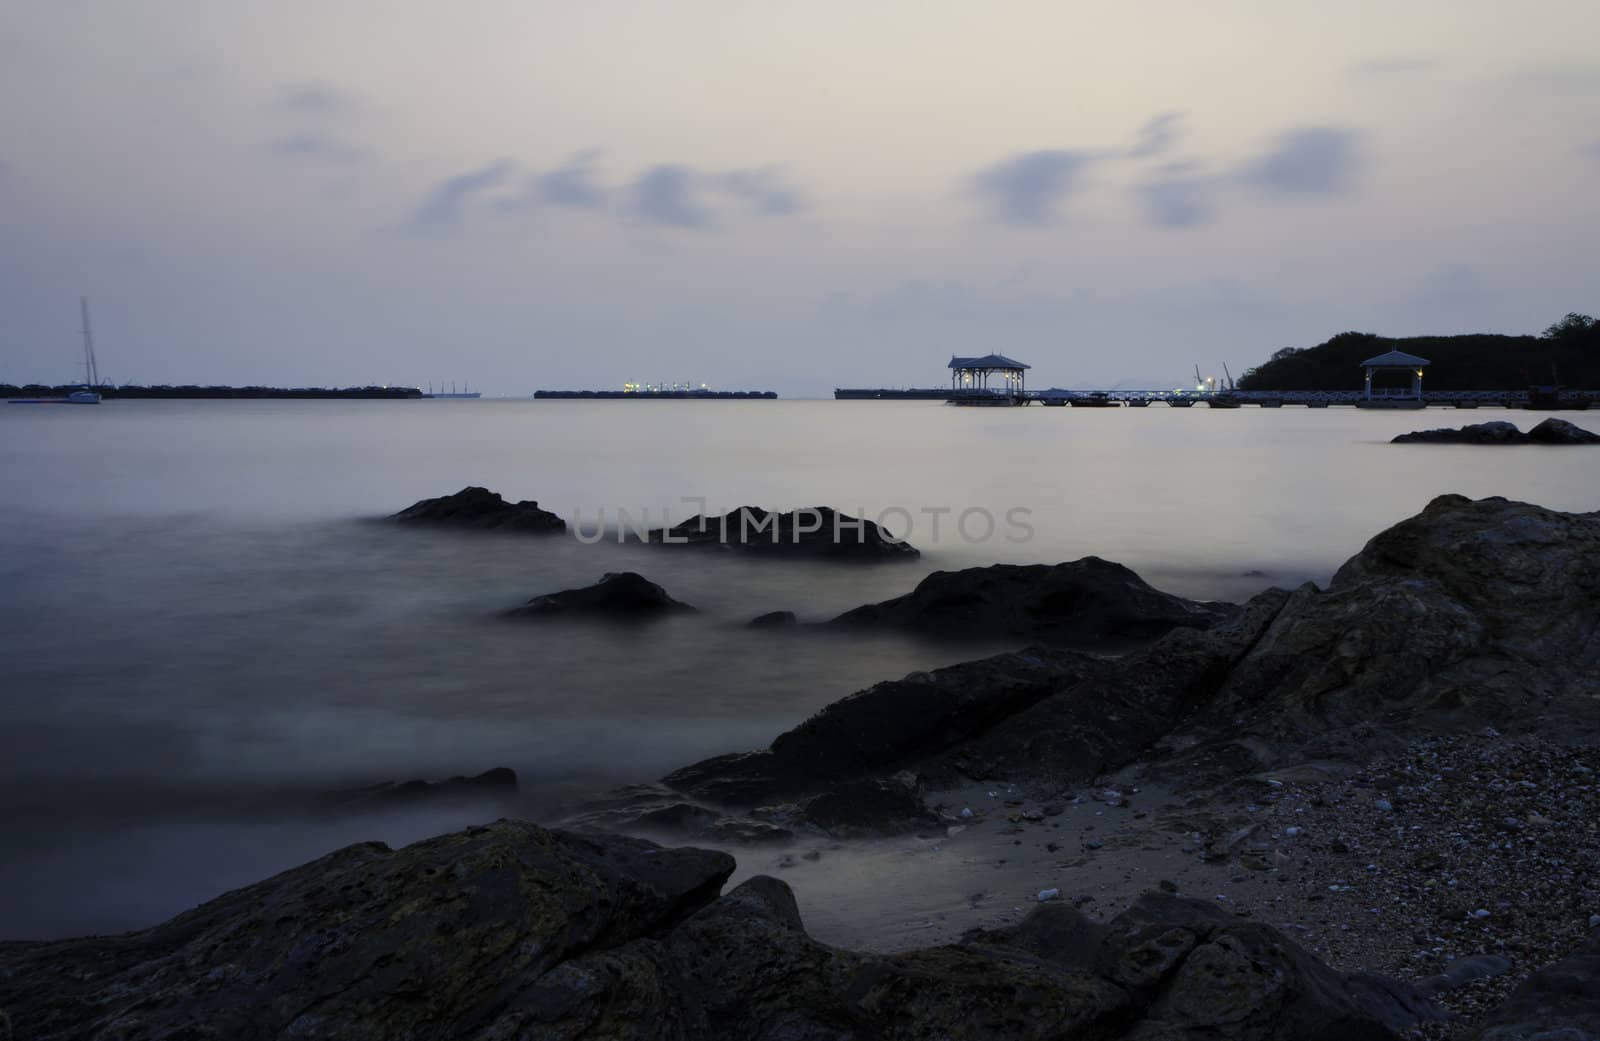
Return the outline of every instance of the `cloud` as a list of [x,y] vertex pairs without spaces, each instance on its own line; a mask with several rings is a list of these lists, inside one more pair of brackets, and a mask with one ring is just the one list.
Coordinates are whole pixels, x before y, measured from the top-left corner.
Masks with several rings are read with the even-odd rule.
[[1198,226],[1209,222],[1214,216],[1212,196],[1218,182],[1216,178],[1199,173],[1196,164],[1180,163],[1163,166],[1156,176],[1135,186],[1135,192],[1143,204],[1149,221],[1158,226],[1173,228]]
[[650,168],[638,177],[628,189],[630,200],[626,209],[630,215],[644,222],[680,228],[703,228],[711,225],[712,217],[710,211],[695,202],[691,195],[698,177],[689,167],[663,163]]
[[801,192],[784,182],[781,167],[765,167],[725,172],[717,180],[718,186],[725,192],[746,202],[754,213],[765,216],[783,216],[802,212],[810,207]]
[[970,182],[971,191],[987,203],[995,220],[1017,226],[1044,226],[1053,222],[1058,203],[1077,188],[1082,172],[1093,159],[1088,153],[1060,150],[1023,153],[1002,161],[974,175]]
[[1154,115],[1143,124],[1136,133],[1134,145],[1123,154],[1128,158],[1146,158],[1161,155],[1170,150],[1182,136],[1184,113],[1175,111],[1169,111]]
[[440,229],[458,224],[467,206],[476,195],[505,183],[516,169],[516,163],[508,158],[500,158],[478,169],[446,179],[431,190],[410,217],[408,224],[415,230]]
[[533,190],[540,202],[554,206],[589,209],[603,208],[607,201],[607,192],[594,182],[594,164],[600,153],[596,150],[587,150],[578,153],[562,166],[538,175],[533,182]]
[[306,82],[287,85],[280,89],[274,103],[274,108],[293,114],[324,117],[343,116],[358,110],[361,106],[361,99],[355,92],[324,82]]
[[366,158],[368,154],[365,149],[349,144],[329,135],[308,132],[290,135],[270,142],[266,147],[272,155],[286,159],[306,159],[333,162],[354,162]]
[[1358,62],[1350,67],[1350,74],[1362,78],[1384,78],[1419,74],[1431,71],[1437,67],[1439,63],[1435,58],[1423,56],[1396,56]]
[[1291,129],[1280,134],[1266,154],[1247,164],[1241,173],[1241,179],[1271,195],[1282,197],[1335,196],[1347,193],[1353,184],[1359,163],[1359,132],[1347,128],[1314,126]]

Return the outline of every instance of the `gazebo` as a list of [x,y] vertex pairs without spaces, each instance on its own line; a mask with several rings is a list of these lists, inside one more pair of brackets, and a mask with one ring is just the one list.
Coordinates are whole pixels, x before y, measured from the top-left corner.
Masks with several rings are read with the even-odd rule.
[[[1364,400],[1371,402],[1377,399],[1388,401],[1408,401],[1422,402],[1422,381],[1425,367],[1431,364],[1429,360],[1397,350],[1392,351],[1367,359],[1361,363],[1365,371],[1364,390]],[[1379,373],[1404,371],[1409,375],[1410,389],[1386,388],[1374,389],[1374,376]]]
[[[982,391],[1013,396],[1021,395],[1025,388],[1025,372],[1030,366],[1002,355],[991,354],[979,357],[952,357],[948,366],[951,371],[951,387],[953,392],[968,391]],[[1001,382],[999,386],[991,387],[990,380],[995,373],[1000,376]]]

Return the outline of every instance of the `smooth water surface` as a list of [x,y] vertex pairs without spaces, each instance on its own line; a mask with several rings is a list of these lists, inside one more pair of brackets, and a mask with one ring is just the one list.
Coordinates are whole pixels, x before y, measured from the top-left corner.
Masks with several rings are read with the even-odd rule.
[[[1600,451],[1578,448],[1387,445],[1395,432],[1506,417],[1527,427],[1534,413],[1273,409],[964,409],[923,402],[131,402],[88,407],[0,407],[0,815],[0,937],[35,937],[136,927],[354,840],[405,841],[500,812],[480,807],[356,816],[306,812],[317,793],[389,779],[433,778],[511,765],[524,781],[520,812],[545,816],[577,792],[647,778],[706,755],[759,746],[824,704],[874,682],[995,650],[888,635],[850,637],[745,628],[749,617],[782,608],[811,621],[909,590],[926,572],[999,562],[1056,562],[1092,553],[1128,564],[1158,586],[1193,597],[1241,599],[1268,585],[1324,580],[1371,535],[1444,492],[1515,497],[1562,509],[1600,509]],[[783,562],[669,547],[400,529],[379,519],[415,501],[474,483],[538,502],[568,518],[616,527],[619,509],[654,526],[707,509],[824,505],[879,516],[925,551],[920,562],[869,566]],[[618,569],[636,569],[701,611],[643,626],[510,621],[498,614],[532,595],[587,583]],[[1570,412],[1564,418],[1600,430],[1600,416]]]

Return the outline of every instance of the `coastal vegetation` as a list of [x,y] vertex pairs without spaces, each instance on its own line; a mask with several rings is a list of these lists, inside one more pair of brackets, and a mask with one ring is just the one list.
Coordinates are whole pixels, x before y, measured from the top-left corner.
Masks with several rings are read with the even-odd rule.
[[1575,388],[1600,388],[1600,320],[1572,312],[1537,336],[1486,334],[1394,338],[1359,332],[1343,332],[1311,348],[1286,347],[1274,353],[1267,362],[1246,372],[1238,381],[1239,390],[1348,390],[1360,386],[1360,363],[1368,358],[1396,350],[1426,358],[1433,364],[1427,371],[1426,386],[1433,390],[1522,390],[1535,385],[1560,385]]

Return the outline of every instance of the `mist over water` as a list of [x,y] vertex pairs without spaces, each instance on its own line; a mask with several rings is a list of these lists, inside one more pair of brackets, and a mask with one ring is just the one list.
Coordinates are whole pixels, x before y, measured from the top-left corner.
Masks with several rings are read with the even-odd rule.
[[[368,783],[515,768],[524,790],[513,810],[537,818],[600,786],[646,780],[706,755],[757,747],[827,703],[874,682],[1002,649],[897,636],[749,630],[751,616],[784,608],[812,621],[908,590],[929,571],[1003,562],[1054,562],[1094,554],[1127,564],[1157,586],[1195,598],[1242,599],[1266,586],[1323,580],[1370,536],[1444,492],[1505,495],[1563,509],[1600,509],[1600,457],[1577,449],[1386,445],[1395,432],[1493,417],[1450,412],[966,409],[919,402],[108,402],[97,408],[0,409],[0,665],[0,937],[40,937],[137,927],[355,840],[403,842],[510,811],[488,805],[343,815],[311,810],[319,793]],[[400,528],[376,518],[473,483],[585,521],[625,508],[653,526],[707,509],[830,505],[850,513],[908,510],[920,562],[868,566],[787,562],[684,549]],[[701,611],[642,625],[506,620],[497,614],[536,594],[582,585],[621,569],[637,570]],[[954,520],[975,507],[1000,521],[993,538],[967,542]],[[1025,541],[1003,519],[1018,508],[1033,532]],[[925,510],[947,508],[937,539]]]

